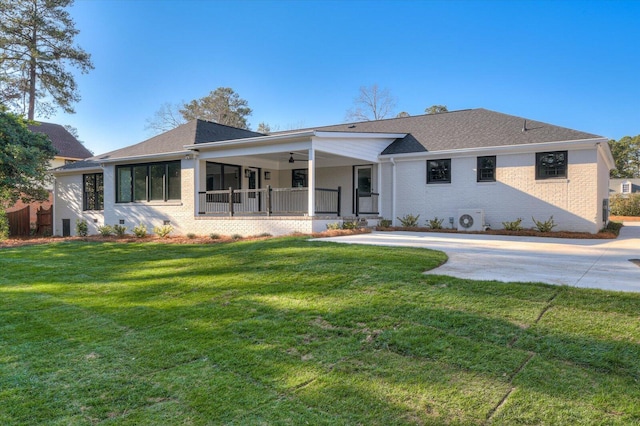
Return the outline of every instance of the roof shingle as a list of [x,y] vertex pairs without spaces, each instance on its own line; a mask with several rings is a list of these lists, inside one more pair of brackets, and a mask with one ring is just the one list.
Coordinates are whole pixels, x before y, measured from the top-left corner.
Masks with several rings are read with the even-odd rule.
[[30,124],[27,126],[30,131],[47,135],[56,151],[58,156],[73,159],[83,159],[91,157],[93,155],[89,150],[61,125],[52,123],[40,122],[36,124]]

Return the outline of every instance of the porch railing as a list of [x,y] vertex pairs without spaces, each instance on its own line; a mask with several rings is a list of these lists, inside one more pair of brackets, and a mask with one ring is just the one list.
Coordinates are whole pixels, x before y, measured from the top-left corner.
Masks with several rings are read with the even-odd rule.
[[356,187],[355,192],[355,209],[354,207],[356,217],[362,214],[379,214],[378,210],[378,205],[379,193],[371,192],[361,192]]
[[[267,186],[266,188],[256,189],[234,189],[199,192],[199,214],[222,215],[234,216],[239,215],[275,215],[308,214],[308,188],[274,188]],[[340,206],[341,188],[335,189],[315,188],[315,213],[322,214],[334,214],[340,217]]]

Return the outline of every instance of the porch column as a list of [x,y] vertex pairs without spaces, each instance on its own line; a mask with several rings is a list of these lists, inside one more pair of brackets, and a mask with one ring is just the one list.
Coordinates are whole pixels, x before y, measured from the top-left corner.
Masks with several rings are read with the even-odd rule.
[[200,161],[196,156],[194,159],[194,177],[193,175],[194,183],[194,216],[198,216],[200,212],[205,211],[200,209],[200,194],[199,196],[200,188]]
[[315,216],[315,158],[315,152],[313,148],[308,149],[308,216],[312,217]]

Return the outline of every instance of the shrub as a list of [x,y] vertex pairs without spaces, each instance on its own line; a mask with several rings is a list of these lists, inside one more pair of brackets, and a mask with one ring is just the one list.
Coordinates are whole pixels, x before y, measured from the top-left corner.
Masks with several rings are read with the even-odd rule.
[[109,225],[105,225],[101,226],[98,226],[98,231],[102,237],[107,237],[113,234],[114,232],[113,227],[112,227]]
[[113,230],[116,236],[121,237],[125,236],[127,228],[127,227],[122,225],[116,224],[117,225],[113,225]]
[[211,233],[210,235],[209,233],[209,238],[213,240],[216,240],[221,238],[221,236],[219,234],[215,233]]
[[522,218],[518,218],[516,221],[508,222],[510,221],[502,222],[502,224],[505,230],[510,231],[518,231],[522,230],[521,221],[522,223]]
[[233,234],[232,237],[233,240],[239,240],[243,238],[243,236],[239,234]]
[[85,237],[88,235],[88,225],[86,220],[81,220],[77,219],[76,222],[76,233],[78,236]]
[[0,241],[3,240],[8,239],[9,235],[9,223],[8,218],[6,212],[2,209],[0,207]]
[[259,234],[259,237],[270,237],[273,235],[267,232],[262,232],[264,233]]
[[442,229],[442,223],[444,222],[444,218],[440,219],[439,220],[437,216],[433,219],[427,220],[427,225],[432,229]]
[[187,233],[186,236],[189,239],[193,239],[197,236],[193,233]]
[[341,224],[337,222],[333,223],[328,223],[326,226],[327,229],[330,230],[337,230],[341,229]]
[[617,216],[640,216],[640,194],[631,194],[623,196],[618,194],[610,197],[610,214]]
[[159,237],[161,238],[165,238],[175,229],[170,225],[164,225],[162,226],[157,226],[153,228],[153,232]]
[[532,219],[536,226],[536,229],[540,232],[551,232],[553,228],[557,226],[554,221],[552,215],[546,222],[538,221],[534,218],[532,216]]
[[418,220],[420,216],[419,214],[415,216],[411,214],[407,214],[402,217],[403,218],[397,217],[403,227],[417,227],[418,225]]
[[355,220],[344,220],[342,224],[342,229],[347,230],[351,230],[358,229],[359,227],[359,221]]
[[608,224],[599,231],[600,232],[612,233],[619,236],[620,230],[623,226],[623,224],[619,222],[610,221]]
[[379,222],[378,226],[385,228],[388,228],[392,226],[392,220],[388,219],[380,219]]
[[132,231],[137,238],[142,238],[146,237],[147,233],[147,229],[145,225],[143,224],[139,224],[141,225],[135,226],[132,230]]

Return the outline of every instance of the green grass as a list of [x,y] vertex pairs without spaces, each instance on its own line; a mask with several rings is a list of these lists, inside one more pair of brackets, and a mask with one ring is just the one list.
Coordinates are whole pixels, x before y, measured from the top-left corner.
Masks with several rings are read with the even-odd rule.
[[279,238],[260,241],[210,245],[180,245],[141,243],[93,243],[71,242],[0,250],[0,424],[102,425],[309,424],[323,425],[468,424],[640,424],[640,295],[527,284],[470,281],[420,274],[446,261],[443,253],[420,249],[353,246],[307,241],[302,238]]

